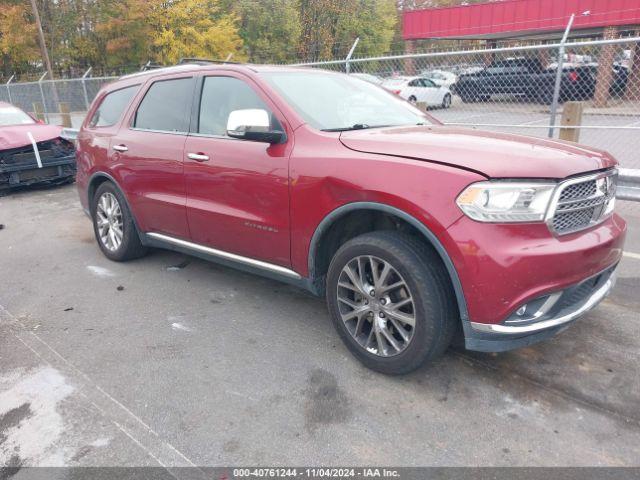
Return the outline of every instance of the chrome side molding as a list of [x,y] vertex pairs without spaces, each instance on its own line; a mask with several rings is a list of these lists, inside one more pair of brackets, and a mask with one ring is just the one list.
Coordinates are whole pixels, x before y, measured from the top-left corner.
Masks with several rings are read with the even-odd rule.
[[297,273],[287,268],[247,257],[216,249],[158,233],[152,232],[145,234],[148,236],[159,241],[175,245],[184,248],[228,260],[255,268],[276,273],[299,281],[302,277]]

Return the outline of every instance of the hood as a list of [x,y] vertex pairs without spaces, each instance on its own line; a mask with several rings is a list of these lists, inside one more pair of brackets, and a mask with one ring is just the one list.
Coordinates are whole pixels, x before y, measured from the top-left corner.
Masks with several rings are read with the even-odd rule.
[[411,126],[343,132],[340,137],[341,142],[348,148],[356,151],[404,157],[450,165],[477,172],[491,178],[562,178],[581,173],[615,166],[617,162],[606,152],[572,143],[525,136],[442,126]]
[[0,126],[0,150],[17,148],[32,144],[28,134],[30,132],[36,142],[46,141],[61,136],[62,128],[54,125],[40,124],[27,124],[29,125]]

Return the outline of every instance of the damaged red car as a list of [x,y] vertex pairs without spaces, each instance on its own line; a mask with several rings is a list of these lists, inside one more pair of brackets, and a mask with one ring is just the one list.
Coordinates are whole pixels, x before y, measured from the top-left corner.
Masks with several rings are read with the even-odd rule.
[[62,137],[62,127],[41,123],[22,110],[8,103],[0,102],[0,195],[14,187],[45,183],[52,184],[68,183],[74,180],[76,171],[75,158],[75,149],[72,142]]

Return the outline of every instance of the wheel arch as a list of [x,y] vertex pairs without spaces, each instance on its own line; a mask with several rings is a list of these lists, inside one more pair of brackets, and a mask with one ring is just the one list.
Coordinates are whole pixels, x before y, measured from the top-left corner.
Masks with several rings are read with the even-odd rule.
[[100,185],[106,182],[111,182],[120,193],[124,199],[126,206],[129,211],[139,237],[143,240],[143,236],[136,218],[131,208],[130,203],[125,193],[113,176],[103,171],[97,171],[91,175],[87,183],[87,198],[90,213],[93,207],[93,200],[96,192]]
[[311,239],[308,256],[309,281],[315,287],[316,293],[321,293],[324,288],[322,284],[323,275],[320,271],[319,254],[323,242],[332,227],[342,220],[349,214],[375,211],[401,220],[415,229],[426,242],[437,252],[445,267],[449,276],[459,310],[460,316],[463,322],[468,321],[468,312],[460,278],[453,262],[445,248],[435,234],[423,223],[405,211],[389,205],[375,202],[352,202],[337,208],[326,215],[317,227]]

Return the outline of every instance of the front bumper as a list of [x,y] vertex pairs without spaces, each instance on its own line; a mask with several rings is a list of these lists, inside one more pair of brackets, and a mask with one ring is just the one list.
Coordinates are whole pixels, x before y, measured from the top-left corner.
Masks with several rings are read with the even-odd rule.
[[468,322],[465,326],[465,345],[468,350],[499,352],[530,345],[546,339],[567,328],[569,324],[576,320],[597,306],[611,291],[615,284],[616,275],[614,266],[579,283],[554,294],[545,296],[553,299],[554,303],[545,314],[521,325],[505,322],[498,324],[487,324]]
[[60,137],[56,137],[49,139],[18,147],[0,150],[0,191],[9,189],[13,187],[42,183],[54,183],[71,179],[75,176],[76,168],[75,150],[72,143]]

